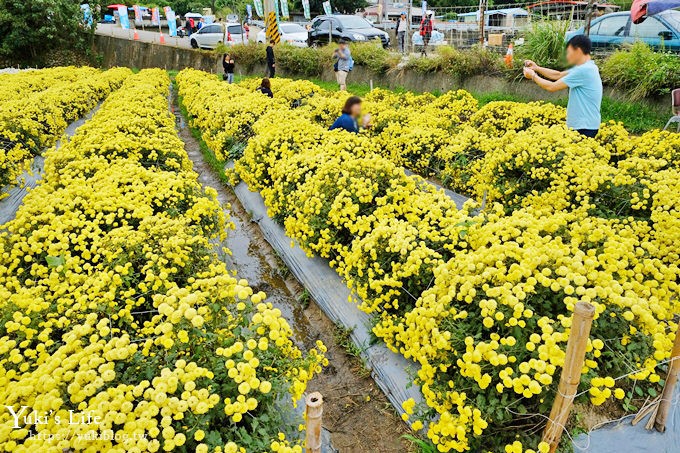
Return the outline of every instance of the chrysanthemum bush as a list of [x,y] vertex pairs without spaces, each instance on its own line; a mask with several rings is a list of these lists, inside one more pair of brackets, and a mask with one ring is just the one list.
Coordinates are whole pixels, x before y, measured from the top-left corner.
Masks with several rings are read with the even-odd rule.
[[68,124],[81,117],[90,110],[109,93],[120,86],[124,79],[132,73],[128,68],[116,68],[103,72],[88,67],[80,68],[68,67],[24,72],[0,76],[0,91],[7,95],[0,103],[0,190],[4,186],[14,183],[29,159],[55,143],[65,130]]
[[[162,70],[146,70],[128,77],[120,90],[109,96],[95,116],[80,128],[69,142],[46,154],[46,170],[42,184],[27,195],[15,218],[0,233],[0,374],[3,384],[0,389],[0,451],[154,452],[159,451],[236,452],[301,452],[297,422],[283,421],[292,403],[300,398],[308,382],[325,362],[323,344],[305,354],[293,342],[291,329],[279,310],[227,269],[214,250],[213,239],[224,239],[225,228],[231,227],[212,190],[201,187],[175,130],[175,120],[168,109],[169,76]],[[20,416],[17,422],[8,407]]]
[[[547,104],[491,103],[481,108],[464,92],[449,93],[441,106],[432,95],[399,94],[378,90],[368,95],[363,108],[374,113],[375,129],[357,134],[327,130],[334,106],[342,105],[342,95],[311,88],[292,109],[288,102],[300,82],[274,79],[275,101],[252,95],[253,86],[226,86],[212,75],[186,69],[177,78],[194,125],[211,124],[203,133],[209,139],[212,130],[229,129],[243,117],[213,116],[210,105],[228,104],[245,112],[260,108],[251,102],[268,104],[268,108],[248,125],[250,133],[243,157],[235,162],[235,174],[263,196],[272,216],[284,224],[290,237],[308,253],[325,257],[361,299],[361,308],[375,316],[374,333],[393,349],[420,365],[415,379],[427,403],[421,407],[411,400],[404,403],[405,416],[416,430],[423,429],[440,451],[546,451],[547,445],[539,442],[540,425],[550,410],[564,361],[573,308],[578,301],[593,303],[596,311],[580,387],[580,400],[599,405],[609,400],[625,400],[624,411],[635,406],[638,390],[653,396],[659,389],[675,333],[679,269],[680,212],[677,135],[655,131],[633,138],[619,125],[606,123],[597,139],[588,139],[563,127],[564,109]],[[459,211],[451,199],[418,176],[406,176],[402,165],[422,173],[434,173],[451,187],[487,202],[484,208],[471,200]],[[420,137],[420,145],[403,139]]]

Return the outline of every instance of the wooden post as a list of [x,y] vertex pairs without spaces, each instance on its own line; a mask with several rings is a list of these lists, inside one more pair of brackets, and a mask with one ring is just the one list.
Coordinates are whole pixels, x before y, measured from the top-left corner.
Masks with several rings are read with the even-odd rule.
[[593,11],[595,7],[595,0],[589,0],[587,5],[586,8],[586,14],[584,30],[584,35],[589,36],[591,24],[593,13]]
[[661,433],[665,432],[666,422],[673,396],[674,391],[680,372],[680,324],[678,324],[678,330],[677,330],[671,355],[671,361],[670,361],[665,383],[661,396],[660,402],[654,424],[655,429]]
[[565,362],[561,374],[558,390],[542,440],[550,445],[550,452],[554,453],[558,446],[574,400],[579,385],[586,352],[586,348],[595,312],[594,306],[584,302],[578,302],[575,306],[572,318],[571,332],[567,344]]
[[483,48],[485,40],[484,38],[485,26],[485,16],[486,12],[487,0],[480,0],[479,7],[479,23],[480,43]]
[[323,398],[319,392],[315,392],[308,395],[305,400],[306,408],[306,449],[307,453],[321,453],[321,430],[322,426]]

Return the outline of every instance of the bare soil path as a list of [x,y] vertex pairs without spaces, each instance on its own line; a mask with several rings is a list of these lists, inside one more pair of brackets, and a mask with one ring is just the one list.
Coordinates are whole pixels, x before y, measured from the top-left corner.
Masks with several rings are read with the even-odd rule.
[[311,348],[319,338],[328,348],[329,366],[309,384],[308,391],[320,391],[324,397],[324,428],[330,431],[332,445],[342,453],[401,453],[414,451],[411,443],[401,437],[410,431],[400,419],[391,405],[365,369],[359,359],[352,355],[345,332],[338,329],[309,297],[302,287],[291,275],[273,250],[264,239],[258,225],[252,222],[231,189],[224,185],[205,160],[198,141],[192,136],[174,97],[173,108],[178,118],[179,135],[182,139],[202,185],[216,189],[220,201],[236,226],[234,231],[230,230],[226,245],[233,254],[226,258],[240,278],[245,278],[254,289],[264,291],[272,303],[280,308],[293,328],[298,342],[305,348]]

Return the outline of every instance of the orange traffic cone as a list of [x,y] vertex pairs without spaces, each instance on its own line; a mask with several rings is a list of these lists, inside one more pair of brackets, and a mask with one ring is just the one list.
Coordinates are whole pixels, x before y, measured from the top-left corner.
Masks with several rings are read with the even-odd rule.
[[160,36],[159,40],[160,44],[164,44],[165,43],[165,39],[163,34],[161,33],[160,32]]
[[514,47],[512,42],[510,42],[508,48],[508,49],[504,58],[505,65],[509,68],[513,68]]
[[228,42],[232,42],[233,40],[233,38],[230,32],[228,32],[227,35],[227,40]]
[[139,35],[137,30],[136,29],[134,30],[133,39],[135,40],[139,40]]

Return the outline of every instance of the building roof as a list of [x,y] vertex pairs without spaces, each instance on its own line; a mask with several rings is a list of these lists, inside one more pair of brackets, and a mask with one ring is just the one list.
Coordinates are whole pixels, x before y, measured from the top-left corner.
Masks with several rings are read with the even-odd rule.
[[[528,12],[521,8],[505,8],[507,9],[486,10],[484,15],[496,15],[494,14],[517,16],[528,16]],[[461,16],[466,17],[473,16],[477,16],[479,13],[479,11],[470,12],[466,13],[458,14],[459,18]]]
[[[588,1],[578,0],[549,0],[547,1],[540,2],[533,4],[527,6],[528,9],[533,9],[539,7],[545,7],[565,5],[574,6],[581,6],[585,7],[588,5]],[[597,3],[594,5],[598,8],[610,8],[618,11],[621,7],[617,5],[605,3]]]

